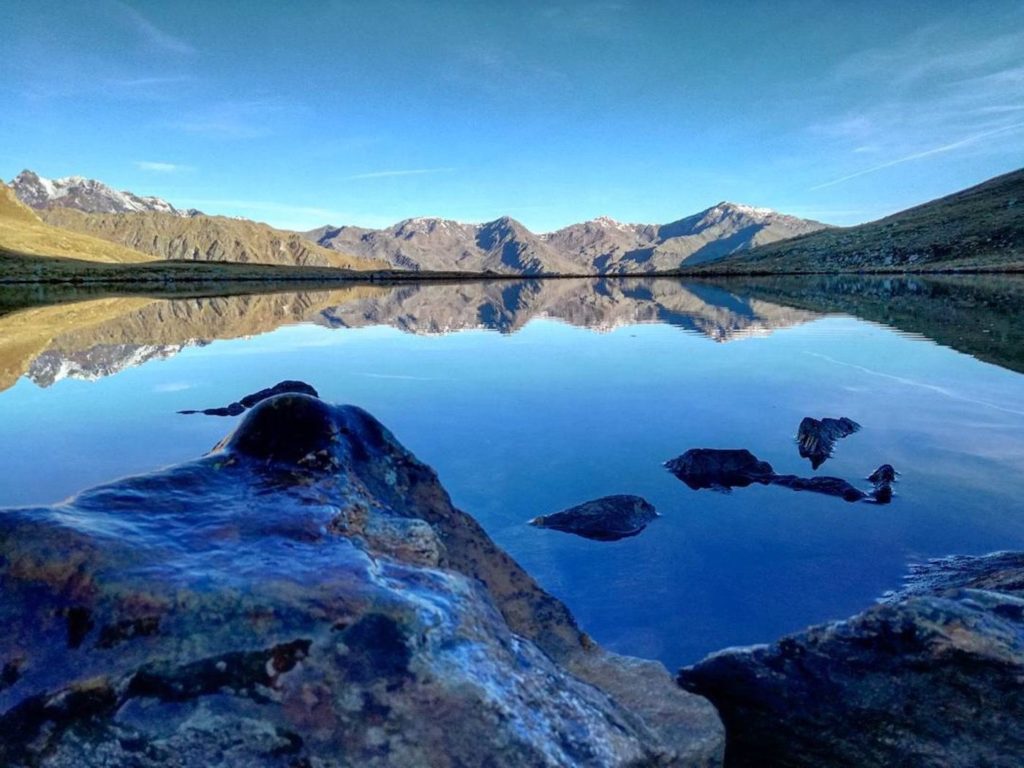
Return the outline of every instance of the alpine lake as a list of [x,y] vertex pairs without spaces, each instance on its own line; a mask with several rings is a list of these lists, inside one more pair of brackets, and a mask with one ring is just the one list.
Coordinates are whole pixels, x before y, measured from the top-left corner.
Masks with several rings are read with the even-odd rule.
[[[359,405],[378,418],[414,455],[434,468],[457,506],[467,512],[547,590],[565,602],[585,630],[609,650],[663,661],[672,670],[724,647],[766,642],[816,623],[848,617],[899,585],[910,564],[946,555],[1024,548],[1024,278],[1011,276],[831,277],[819,276],[696,282],[671,279],[518,280],[387,285],[333,285],[326,289],[217,296],[116,295],[8,287],[0,290],[0,507],[53,504],[100,483],[196,458],[210,450],[242,417],[179,412],[223,407],[284,380],[305,381],[326,401]],[[665,469],[664,463],[693,448],[746,449],[779,472],[804,478],[836,477],[869,492],[868,476],[883,463],[899,472],[890,503],[863,502],[769,484],[694,490]],[[610,494],[635,494],[652,503],[660,516],[637,535],[606,542],[528,525],[529,519]],[[800,452],[796,434],[803,418],[851,418],[861,429],[836,441],[832,455],[815,468]]]

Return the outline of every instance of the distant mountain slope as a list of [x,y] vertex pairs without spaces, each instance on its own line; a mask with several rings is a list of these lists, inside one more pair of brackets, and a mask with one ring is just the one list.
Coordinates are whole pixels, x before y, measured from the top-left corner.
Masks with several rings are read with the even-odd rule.
[[333,267],[362,270],[383,269],[386,264],[363,258],[350,257],[343,253],[318,246],[296,233],[277,230],[265,224],[242,219],[200,215],[188,217],[156,212],[126,213],[85,213],[67,208],[51,208],[38,213],[47,222],[64,229],[88,234],[144,252],[153,257],[170,260],[216,261],[297,266]]
[[736,252],[760,245],[820,230],[825,224],[778,213],[772,210],[726,202],[722,202],[697,214],[663,225],[624,224],[605,218],[574,225],[543,236],[545,242],[577,263],[590,265],[594,271],[606,273],[625,273],[658,271],[714,261]]
[[78,176],[50,179],[26,169],[10,182],[11,187],[22,202],[35,209],[68,208],[89,213],[148,212],[168,213],[177,216],[187,216],[199,214],[195,210],[182,211],[177,209],[167,201],[154,196],[140,196],[130,192],[116,190],[99,181]]
[[322,246],[369,258],[380,259],[397,268],[430,271],[450,270],[480,273],[488,272],[531,275],[546,274],[570,274],[584,272],[580,265],[565,258],[514,219],[503,217],[484,224],[468,224],[437,218],[417,218],[404,220],[387,229],[375,230],[356,227],[324,227],[304,234]]
[[0,182],[0,253],[17,256],[73,257],[87,261],[114,263],[126,263],[151,261],[153,257],[126,247],[83,234],[62,230],[44,223],[34,212],[19,201],[11,189]]
[[994,269],[1024,269],[1024,170],[1018,170],[989,180],[979,185],[863,225],[825,230],[791,240],[762,246],[746,253],[736,254],[709,266],[707,271],[722,272],[764,271],[769,272],[826,272],[875,270]]
[[534,234],[509,217],[478,225],[433,218],[408,219],[382,231],[355,227],[322,227],[303,234],[320,245],[387,261],[392,266],[405,269],[538,274],[644,273],[678,268],[682,263],[705,263],[749,247],[815,231],[826,225],[767,210],[723,202],[698,214],[664,225],[623,224],[604,217],[542,235]]

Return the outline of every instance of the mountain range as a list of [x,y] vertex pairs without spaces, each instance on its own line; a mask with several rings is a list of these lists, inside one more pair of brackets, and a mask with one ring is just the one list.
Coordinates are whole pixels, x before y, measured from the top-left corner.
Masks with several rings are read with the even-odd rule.
[[78,177],[50,180],[25,170],[7,186],[0,183],[0,252],[34,256],[54,256],[109,263],[132,263],[165,261],[197,261],[357,270],[387,270],[387,264],[350,256],[319,246],[293,232],[278,230],[259,222],[219,216],[207,216],[195,210],[180,212],[164,200],[117,191],[102,183]]
[[538,235],[508,216],[478,225],[437,218],[411,218],[384,229],[369,229],[352,226],[326,226],[298,235],[241,219],[204,215],[193,209],[181,211],[165,200],[114,189],[100,181],[74,176],[52,180],[25,169],[9,184],[17,197],[50,224],[108,240],[162,259],[216,260],[316,266],[531,275],[554,274],[633,274],[672,270],[684,265],[709,263],[755,246],[819,230],[826,225],[760,208],[723,202],[704,211],[666,224],[625,224],[603,217]]
[[508,216],[482,224],[469,224],[438,218],[410,218],[385,229],[374,230],[356,227],[322,227],[303,234],[320,245],[355,255],[384,261],[396,268],[428,271],[443,270],[532,274],[636,274],[671,270],[690,265],[712,262],[753,247],[820,230],[827,225],[761,208],[723,202],[696,214],[667,224],[627,224],[603,217],[538,235]]
[[[726,202],[667,224],[625,224],[603,217],[538,235],[508,216],[478,225],[437,218],[412,218],[380,230],[349,226],[325,226],[302,233],[283,231],[252,221],[179,210],[163,199],[119,191],[97,181],[78,177],[50,180],[26,169],[0,192],[0,254],[6,254],[5,278],[64,279],[85,269],[100,274],[86,264],[11,263],[16,255],[59,256],[102,262],[150,262],[146,272],[174,280],[190,272],[207,272],[212,279],[238,278],[240,265],[251,272],[249,279],[322,278],[309,269],[374,271],[381,277],[411,279],[415,273],[533,276],[553,275],[720,274],[965,270],[1024,271],[1024,169],[1005,174],[971,188],[859,226],[838,228],[760,208]],[[288,275],[268,271],[301,268],[308,270]],[[184,266],[182,262],[206,262],[207,266]]]

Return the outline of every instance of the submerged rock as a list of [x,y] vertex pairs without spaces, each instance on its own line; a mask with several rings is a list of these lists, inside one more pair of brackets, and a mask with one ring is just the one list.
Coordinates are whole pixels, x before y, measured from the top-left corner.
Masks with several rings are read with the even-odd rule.
[[562,531],[597,540],[612,541],[637,535],[643,531],[658,515],[654,507],[642,497],[630,495],[612,495],[589,501],[554,514],[536,517],[529,521],[530,525]]
[[706,489],[727,492],[736,487],[746,487],[752,484],[775,485],[798,491],[805,491],[839,497],[849,502],[872,500],[878,503],[888,503],[891,499],[891,481],[884,480],[886,470],[895,478],[895,472],[890,465],[882,465],[869,479],[875,484],[875,490],[870,496],[841,478],[829,477],[802,478],[797,475],[778,475],[769,463],[760,460],[746,449],[691,449],[680,456],[665,463],[667,469],[694,490]]
[[318,392],[313,386],[301,381],[285,380],[273,386],[248,395],[235,402],[223,407],[218,407],[199,410],[182,410],[177,413],[185,415],[199,414],[217,416],[237,416],[264,400],[277,395],[291,393],[303,394],[318,397]]
[[893,495],[892,485],[896,482],[899,473],[889,464],[883,464],[866,479],[873,484],[874,488],[871,494],[872,499],[877,503],[882,504],[887,504],[891,502]]
[[407,452],[379,422],[357,407],[333,407],[305,395],[282,395],[259,403],[215,452],[197,461],[92,489],[61,505],[0,511],[0,765],[54,768],[89,765],[150,766],[470,766],[711,766],[721,761],[722,729],[710,703],[679,689],[659,664],[620,657],[600,650],[580,631],[566,608],[543,590],[489,539],[474,519],[454,508],[433,471]]
[[847,417],[816,419],[806,416],[799,425],[797,439],[799,455],[810,460],[813,469],[817,469],[828,459],[832,457],[836,441],[846,437],[860,430],[860,425]]
[[1024,553],[1001,553],[989,556],[948,558],[915,568],[905,590],[887,596],[886,602],[845,621],[817,627],[770,645],[725,650],[679,672],[681,686],[711,698],[725,721],[728,737],[726,765],[816,768],[835,766],[952,768],[980,766],[1007,768],[1024,763]]
[[841,478],[826,477],[803,478],[793,475],[777,475],[770,479],[769,484],[776,485],[798,491],[806,491],[839,497],[849,502],[854,502],[866,499],[868,495]]

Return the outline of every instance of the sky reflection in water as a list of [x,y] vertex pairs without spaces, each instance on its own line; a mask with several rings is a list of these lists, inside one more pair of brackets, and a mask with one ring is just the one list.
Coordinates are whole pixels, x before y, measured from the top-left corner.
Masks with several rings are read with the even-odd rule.
[[[850,615],[899,582],[908,559],[1024,547],[1024,376],[921,339],[847,316],[780,315],[774,332],[723,342],[661,322],[630,324],[601,332],[539,317],[508,336],[486,329],[424,336],[374,324],[375,314],[362,305],[363,329],[290,324],[259,335],[197,345],[93,381],[64,378],[42,388],[25,376],[0,396],[1,505],[51,503],[99,482],[196,457],[212,447],[238,419],[177,415],[177,409],[218,407],[283,379],[307,380],[329,401],[359,404],[375,415],[420,458],[435,467],[457,505],[475,515],[493,537],[548,589],[567,602],[586,631],[614,650],[661,659],[672,668],[725,646],[767,641],[811,623]],[[694,447],[747,448],[781,473],[839,476],[868,489],[863,479],[880,464],[890,462],[902,473],[892,505],[876,506],[757,485],[727,494],[691,490],[663,469],[662,462]],[[527,520],[604,494],[641,494],[663,515],[638,537],[601,543],[525,525]],[[798,454],[794,436],[803,416],[848,416],[862,425],[816,473]],[[729,313],[750,313],[750,303],[725,290],[701,287],[718,329]],[[353,325],[351,312],[316,310],[308,319]],[[382,320],[410,327],[409,313],[397,312]],[[666,310],[662,319],[687,320]]]

